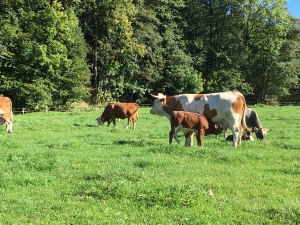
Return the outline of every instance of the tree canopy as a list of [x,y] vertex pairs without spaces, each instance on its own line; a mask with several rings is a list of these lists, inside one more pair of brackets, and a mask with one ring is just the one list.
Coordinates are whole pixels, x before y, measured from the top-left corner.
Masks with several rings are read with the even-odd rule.
[[66,106],[72,102],[84,100],[93,104],[102,104],[108,100],[145,102],[148,92],[163,92],[169,95],[184,93],[204,93],[233,90],[240,90],[252,103],[273,100],[299,101],[300,49],[300,19],[292,17],[288,12],[285,0],[110,0],[38,0],[5,0],[0,2],[0,95],[5,95],[12,98],[15,106],[22,107],[42,108],[46,106]]

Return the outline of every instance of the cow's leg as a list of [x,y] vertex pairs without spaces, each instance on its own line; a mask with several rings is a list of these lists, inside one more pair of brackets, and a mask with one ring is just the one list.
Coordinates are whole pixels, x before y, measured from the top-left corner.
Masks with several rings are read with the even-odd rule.
[[179,131],[175,131],[175,134],[173,136],[177,143],[178,143],[179,145],[180,141],[177,134],[178,132]]
[[198,146],[202,146],[202,141],[204,133],[204,130],[202,129],[200,129],[196,135],[197,142]]
[[191,132],[189,138],[190,146],[193,146],[193,144],[194,132]]
[[172,142],[173,136],[174,138],[178,144],[179,143],[181,142],[178,140],[177,134],[174,127],[171,127],[171,129],[169,133],[169,144],[173,143]]
[[126,127],[125,128],[125,129],[129,129],[127,128],[129,127],[131,122],[131,118],[129,116],[128,118],[128,122]]
[[136,114],[133,118],[133,130],[135,130],[136,126],[137,116]]
[[240,129],[239,134],[237,142],[237,145],[241,145],[243,133],[243,130],[241,130]]
[[240,132],[237,126],[234,126],[233,130],[232,128],[233,140],[233,146],[234,148],[238,146],[238,142],[239,144],[241,143],[241,139]]
[[227,138],[227,128],[223,128],[223,131],[222,132],[225,139]]
[[185,135],[185,146],[190,146],[190,141],[189,136],[190,138],[190,134],[191,133],[187,132],[183,135]]
[[175,128],[175,125],[173,128],[171,125],[171,129],[174,129],[174,132],[171,132],[174,134],[172,135],[178,144],[180,143],[180,140],[179,140],[177,135],[179,131],[180,133],[181,129],[180,126]]
[[112,121],[114,125],[114,129],[116,126],[116,118],[112,118]]
[[185,146],[193,146],[193,140],[194,132],[190,131],[186,133],[185,134]]
[[7,119],[6,122],[7,120],[6,125],[6,130],[7,132],[12,133],[12,126],[13,122],[11,120]]

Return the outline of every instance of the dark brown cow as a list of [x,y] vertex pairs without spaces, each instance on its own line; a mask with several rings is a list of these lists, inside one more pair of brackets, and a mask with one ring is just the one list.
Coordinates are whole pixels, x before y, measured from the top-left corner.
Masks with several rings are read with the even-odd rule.
[[[195,132],[196,134],[197,144],[202,147],[202,141],[203,135],[216,134],[214,135],[220,134],[223,130],[223,128],[216,123],[213,122],[209,120],[204,116],[200,114],[191,112],[179,111],[173,111],[170,119],[171,129],[169,133],[169,142],[171,145],[173,137],[174,137],[178,144],[179,143],[181,142],[178,140],[177,133],[182,130],[185,134],[186,139],[190,136],[190,132]],[[189,141],[191,141],[190,146],[193,146],[192,139]]]
[[13,118],[12,109],[12,103],[10,98],[6,97],[0,97],[0,125],[6,124],[6,131],[12,133]]
[[100,128],[106,122],[108,122],[108,127],[112,121],[115,127],[116,125],[116,118],[118,118],[123,119],[128,118],[128,123],[126,127],[126,129],[128,128],[131,122],[133,122],[133,129],[137,128],[136,127],[136,122],[138,118],[138,114],[139,106],[137,103],[116,103],[118,104],[110,103],[112,104],[108,104],[104,110],[104,111],[100,117],[96,119]]

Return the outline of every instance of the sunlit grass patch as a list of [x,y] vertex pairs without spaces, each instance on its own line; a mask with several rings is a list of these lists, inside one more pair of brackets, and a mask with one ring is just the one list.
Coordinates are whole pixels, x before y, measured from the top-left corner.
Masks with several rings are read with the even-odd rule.
[[0,224],[100,224],[139,224],[299,224],[300,167],[299,140],[299,107],[287,107],[254,106],[260,117],[263,127],[272,128],[265,140],[257,140],[254,134],[254,141],[243,141],[241,146],[232,149],[232,142],[225,141],[223,137],[216,139],[213,135],[204,137],[202,147],[197,146],[195,137],[193,147],[184,146],[184,135],[179,133],[180,144],[175,143],[169,144],[170,123],[166,118],[150,115],[148,108],[141,108],[135,131],[130,127],[126,130],[127,120],[118,121],[115,129],[112,125],[99,128],[95,119],[102,113],[94,112],[61,113],[56,112],[15,115],[14,134],[6,134],[4,125],[0,131],[1,139],[0,164],[0,199]]

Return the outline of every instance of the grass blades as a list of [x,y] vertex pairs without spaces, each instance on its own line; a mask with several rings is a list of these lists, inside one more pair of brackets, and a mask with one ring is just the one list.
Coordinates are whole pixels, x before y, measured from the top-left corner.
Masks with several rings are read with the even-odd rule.
[[0,131],[1,139],[0,162],[0,224],[300,224],[300,218],[300,140],[299,130],[300,124],[299,107],[294,106],[276,107],[258,105],[253,107],[257,112],[264,127],[272,129],[265,140],[244,141],[238,148],[232,148],[232,142],[226,142],[223,138],[215,139],[213,135],[204,137],[202,146],[185,147],[183,134],[178,135],[181,143],[168,144],[169,122],[166,118],[149,114],[149,108],[140,108],[136,131],[131,126],[125,131],[126,119],[118,122],[116,128],[106,126],[99,128],[95,120],[102,112],[80,112],[74,113],[62,112],[35,113],[15,116],[14,133],[8,134],[2,126]]

